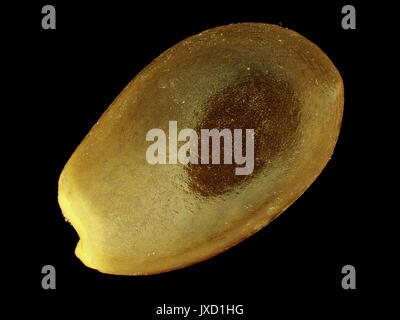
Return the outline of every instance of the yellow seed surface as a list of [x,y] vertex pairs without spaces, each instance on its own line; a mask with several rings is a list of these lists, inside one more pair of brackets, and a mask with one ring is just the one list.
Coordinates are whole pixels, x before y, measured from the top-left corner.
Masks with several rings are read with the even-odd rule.
[[[326,55],[315,45],[294,31],[273,25],[257,23],[243,23],[214,28],[183,40],[159,56],[133,79],[109,107],[74,152],[62,171],[59,181],[59,203],[63,214],[79,234],[80,240],[76,248],[76,255],[85,265],[105,273],[129,275],[153,274],[184,267],[209,258],[233,246],[259,230],[280,214],[304,192],[322,171],[331,156],[339,134],[344,102],[343,82],[338,71]],[[246,176],[235,175],[236,164],[205,165],[201,164],[149,164],[146,159],[146,150],[152,142],[146,141],[146,134],[150,129],[159,128],[168,134],[168,125],[171,120],[177,121],[178,129],[192,128],[200,134],[200,129],[254,129],[254,172]]]

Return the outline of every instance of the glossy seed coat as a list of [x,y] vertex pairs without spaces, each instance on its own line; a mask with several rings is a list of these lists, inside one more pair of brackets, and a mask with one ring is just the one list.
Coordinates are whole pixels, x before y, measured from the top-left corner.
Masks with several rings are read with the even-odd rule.
[[[245,239],[266,225],[295,201],[319,175],[331,156],[339,134],[344,102],[343,84],[339,73],[327,56],[315,45],[294,31],[273,25],[257,23],[241,23],[214,28],[183,40],[158,57],[132,80],[101,117],[75,151],[62,171],[59,181],[59,204],[66,219],[73,225],[80,237],[75,253],[85,265],[105,273],[129,275],[138,275],[159,273],[187,266],[214,256]],[[168,121],[177,121],[178,129],[192,128],[198,132],[203,128],[254,129],[254,171],[248,176],[235,176],[236,164],[207,165],[197,164],[151,165],[146,160],[146,151],[150,143],[146,139],[146,133],[153,128],[159,128],[168,133]]]

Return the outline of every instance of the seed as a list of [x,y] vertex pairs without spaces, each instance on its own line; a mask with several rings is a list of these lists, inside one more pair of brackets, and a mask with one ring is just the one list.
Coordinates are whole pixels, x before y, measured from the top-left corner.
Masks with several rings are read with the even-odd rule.
[[[80,238],[75,253],[85,265],[105,273],[129,275],[155,274],[184,267],[212,257],[245,239],[276,218],[306,190],[321,172],[331,156],[339,134],[344,102],[343,83],[339,73],[327,56],[315,45],[294,31],[274,25],[255,23],[242,23],[219,27],[205,31],[180,42],[162,54],[134,78],[101,117],[69,159],[60,176],[58,200],[64,216],[76,230]],[[254,129],[254,169],[250,175],[235,175],[236,164],[181,164],[148,164],[145,154],[150,142],[146,140],[146,133],[155,127],[167,132],[169,121],[176,121],[181,128],[192,128],[200,136],[200,129]],[[224,154],[222,140],[220,154]]]

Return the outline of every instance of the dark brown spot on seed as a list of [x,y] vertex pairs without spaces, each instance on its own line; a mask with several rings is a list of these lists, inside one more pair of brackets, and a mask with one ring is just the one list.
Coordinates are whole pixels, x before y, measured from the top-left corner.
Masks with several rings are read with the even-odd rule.
[[[208,100],[205,107],[207,111],[204,117],[195,129],[200,139],[201,135],[200,129],[216,129],[220,131],[226,128],[231,130],[233,138],[233,129],[242,129],[242,152],[245,156],[246,148],[246,129],[254,129],[254,171],[249,175],[235,175],[235,168],[245,166],[236,164],[234,160],[232,164],[223,164],[224,146],[222,137],[220,143],[220,154],[221,164],[212,164],[211,157],[211,138],[209,142],[210,148],[210,164],[199,164],[190,164],[186,166],[189,176],[189,187],[197,193],[203,196],[216,196],[232,191],[237,185],[246,183],[263,169],[268,169],[268,162],[293,143],[297,126],[299,122],[299,105],[287,81],[281,81],[269,73],[254,70],[246,73],[237,78],[231,85],[223,89]],[[201,146],[199,142],[199,154],[201,154]]]

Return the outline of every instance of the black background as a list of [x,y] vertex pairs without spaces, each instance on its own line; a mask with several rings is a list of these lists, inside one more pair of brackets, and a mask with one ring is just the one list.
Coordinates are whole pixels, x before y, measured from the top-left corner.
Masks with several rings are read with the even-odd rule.
[[[378,216],[382,214],[379,191],[384,186],[372,182],[379,174],[373,169],[374,153],[370,152],[372,144],[382,147],[375,135],[380,117],[375,113],[377,101],[381,102],[377,88],[381,83],[374,75],[377,71],[374,62],[374,41],[380,41],[383,30],[374,23],[374,8],[360,2],[300,3],[261,1],[223,2],[139,3],[110,1],[106,4],[63,1],[37,2],[19,6],[25,18],[13,39],[17,52],[17,63],[25,68],[23,80],[18,83],[27,90],[19,90],[16,97],[28,100],[17,112],[22,118],[24,138],[18,151],[24,153],[14,161],[22,167],[20,197],[17,203],[24,225],[17,231],[24,235],[23,240],[9,239],[17,248],[13,251],[20,267],[16,298],[24,297],[28,311],[50,317],[54,308],[62,314],[74,314],[77,307],[88,316],[123,314],[130,319],[179,319],[183,317],[155,316],[156,307],[165,303],[193,307],[202,304],[244,304],[243,316],[214,316],[213,319],[241,319],[284,318],[288,315],[320,319],[335,315],[345,318],[369,311],[375,305],[377,297],[386,293],[379,288],[388,276],[384,260],[390,249],[384,242]],[[74,252],[78,237],[71,225],[65,222],[57,202],[57,181],[63,167],[73,151],[107,107],[131,79],[158,55],[182,39],[209,28],[235,22],[262,22],[282,25],[298,32],[319,46],[330,58],[341,73],[345,88],[345,111],[339,140],[332,159],[319,177],[300,199],[263,230],[231,249],[207,261],[182,269],[158,275],[135,277],[106,275],[86,267],[75,257]],[[346,4],[354,4],[357,14],[357,30],[343,30],[341,26],[341,8]],[[43,290],[41,286],[41,267],[47,264],[54,265],[57,272],[57,290]],[[46,4],[54,4],[57,14],[57,30],[41,29],[41,7]],[[343,290],[341,286],[341,268],[348,263],[356,267],[357,290]],[[370,297],[375,297],[374,303],[367,302]]]

